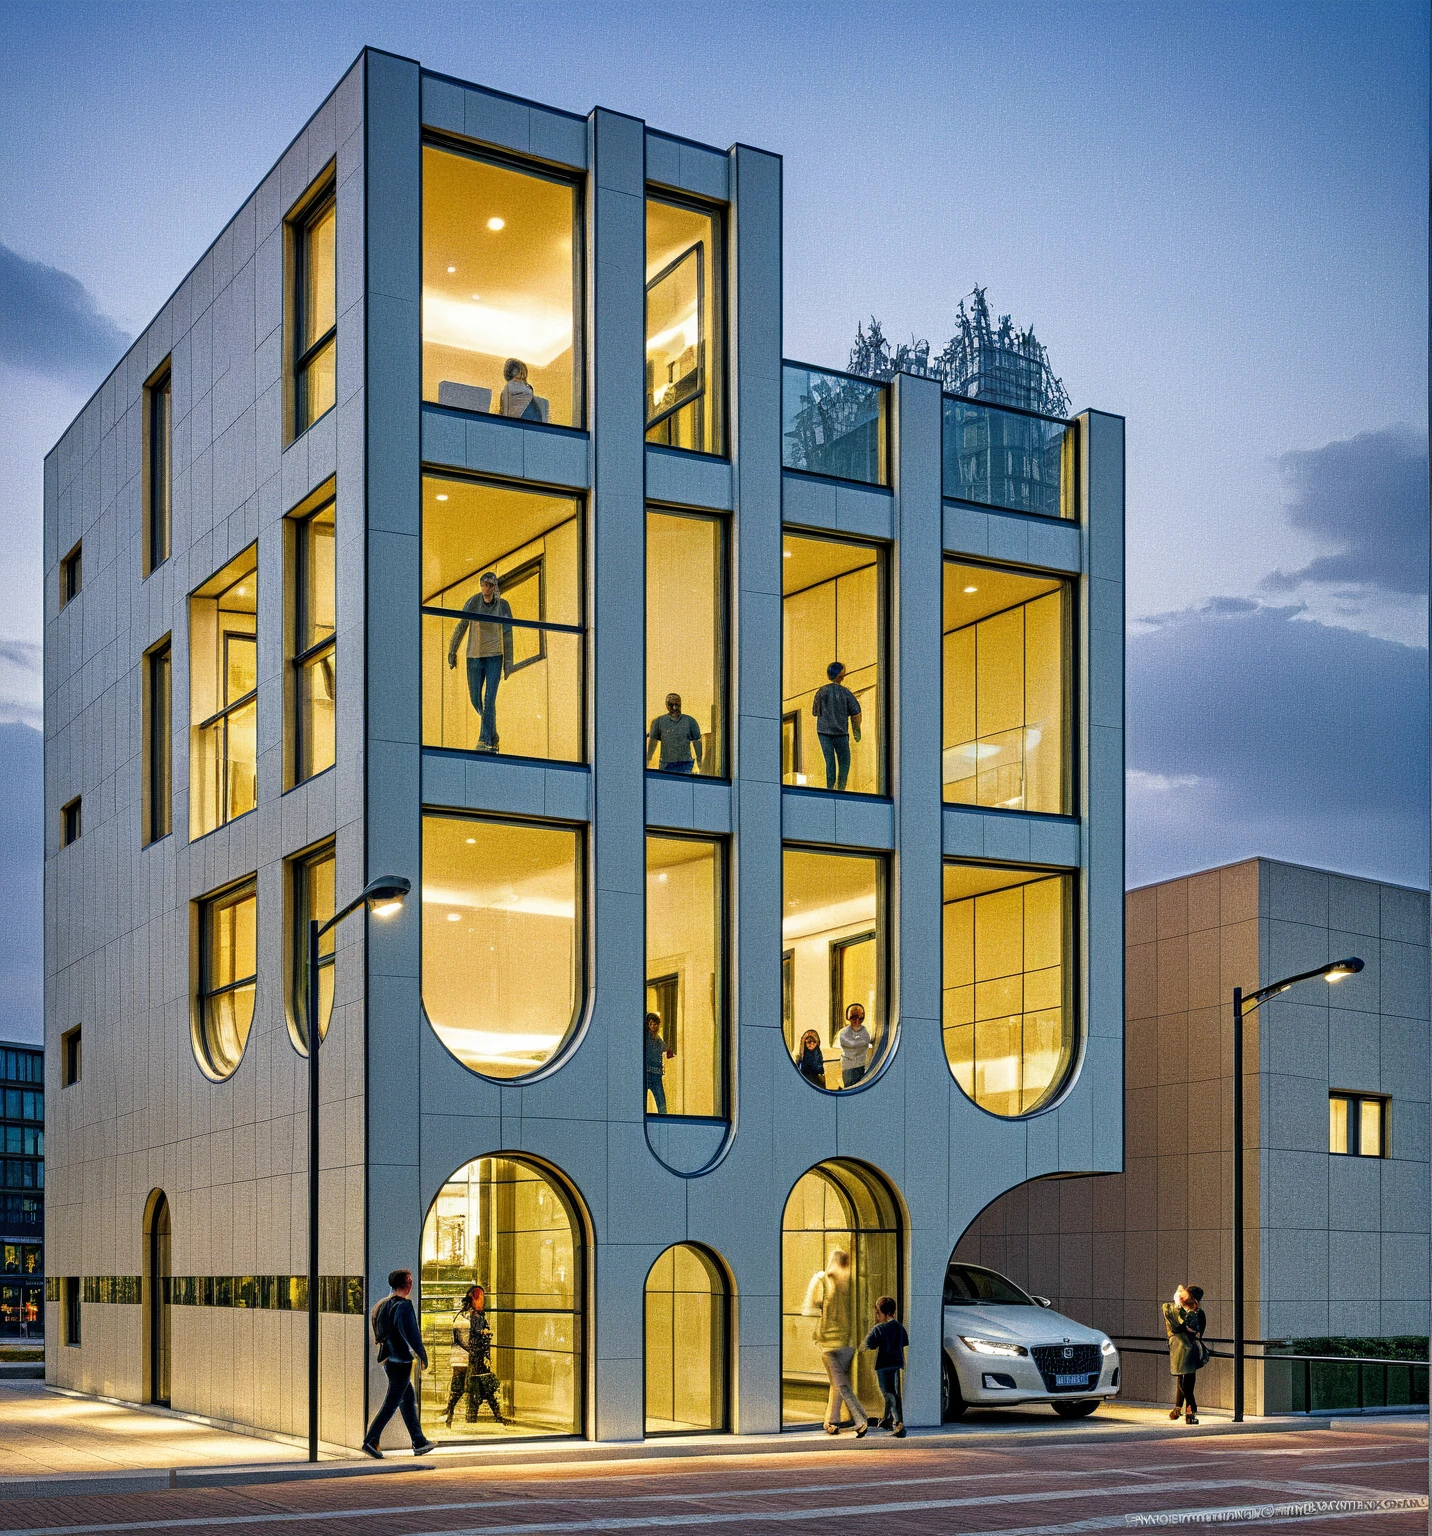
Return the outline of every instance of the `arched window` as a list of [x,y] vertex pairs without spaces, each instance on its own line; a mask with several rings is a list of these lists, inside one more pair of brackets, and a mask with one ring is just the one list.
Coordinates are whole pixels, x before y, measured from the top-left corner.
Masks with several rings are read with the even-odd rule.
[[858,1349],[874,1319],[875,1300],[884,1294],[894,1298],[900,1315],[904,1316],[901,1213],[891,1187],[871,1167],[840,1158],[820,1163],[799,1178],[785,1205],[782,1234],[782,1426],[801,1427],[820,1424],[839,1409],[831,1404],[832,1388],[828,1356],[843,1351],[854,1351],[845,1361],[857,1395],[867,1412],[877,1418],[883,1410],[883,1398],[874,1374],[873,1355]]
[[724,1268],[714,1255],[698,1245],[683,1243],[667,1249],[659,1256],[648,1275],[645,1290],[645,1434],[720,1432],[728,1429],[730,1311],[730,1289]]
[[147,1401],[168,1407],[171,1397],[170,1372],[172,1354],[171,1343],[170,1283],[171,1273],[171,1216],[167,1198],[162,1190],[155,1190],[149,1198],[145,1221],[145,1270],[144,1305],[147,1355],[146,1370],[149,1388]]
[[[426,1433],[438,1440],[483,1440],[581,1434],[584,1426],[585,1330],[585,1237],[576,1197],[555,1172],[522,1158],[498,1155],[473,1160],[452,1174],[430,1207],[423,1229],[420,1292],[421,1326],[431,1365],[421,1382],[421,1412]],[[476,1286],[484,1288],[480,1307],[464,1308],[464,1300]]]

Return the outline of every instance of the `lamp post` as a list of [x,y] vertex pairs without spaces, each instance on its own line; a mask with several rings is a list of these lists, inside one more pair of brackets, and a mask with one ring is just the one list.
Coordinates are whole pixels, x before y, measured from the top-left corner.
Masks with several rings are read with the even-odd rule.
[[1243,1022],[1245,1013],[1253,1011],[1269,999],[1301,982],[1322,977],[1331,984],[1364,969],[1363,959],[1350,957],[1278,981],[1245,995],[1239,986],[1233,989],[1233,1121],[1234,1151],[1233,1174],[1233,1230],[1234,1382],[1233,1422],[1242,1422],[1244,1417],[1245,1333],[1244,1320],[1244,1241]]
[[320,1308],[319,1241],[319,1080],[318,1057],[321,1033],[319,1025],[319,948],[322,937],[360,907],[369,907],[375,916],[386,917],[400,911],[412,884],[406,877],[390,875],[372,879],[359,896],[325,922],[310,918],[308,925],[306,979],[306,1027],[308,1054],[308,1274],[307,1291],[308,1335],[308,1461],[317,1463],[319,1440],[319,1322]]

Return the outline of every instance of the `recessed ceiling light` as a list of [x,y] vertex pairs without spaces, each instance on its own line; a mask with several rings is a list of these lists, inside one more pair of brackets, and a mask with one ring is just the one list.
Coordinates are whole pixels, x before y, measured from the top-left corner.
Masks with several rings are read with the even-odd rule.
[[792,552],[789,550],[783,550],[783,558],[788,559],[792,557]]
[[474,301],[480,301],[480,295],[477,293],[472,293],[470,298]]
[[977,586],[966,586],[963,590],[965,594],[973,594],[977,592]]
[[487,227],[490,231],[497,232],[502,230],[505,226],[505,220],[500,217],[492,217],[487,222]]
[[450,912],[447,916],[447,920],[450,922],[456,922],[460,921],[460,914],[456,912]]
[[465,840],[467,845],[475,845],[476,841],[475,837],[470,837]]
[[450,497],[445,493],[438,493],[435,498],[438,502],[446,502]]
[[447,270],[448,274],[455,274],[457,268],[453,265],[449,265],[446,270]]

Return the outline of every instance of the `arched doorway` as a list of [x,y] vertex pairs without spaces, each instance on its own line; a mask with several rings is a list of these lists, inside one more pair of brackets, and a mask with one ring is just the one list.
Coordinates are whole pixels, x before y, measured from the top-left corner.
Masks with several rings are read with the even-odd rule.
[[[442,1442],[581,1435],[585,1417],[585,1227],[578,1198],[556,1171],[523,1157],[498,1155],[471,1160],[448,1179],[429,1210],[423,1229],[419,1317],[432,1368],[422,1375],[420,1408],[426,1434]],[[473,1361],[458,1345],[472,1331],[462,1301],[474,1285],[485,1287],[484,1314],[490,1337],[476,1346]]]
[[782,1233],[782,1427],[808,1427],[824,1422],[830,1385],[822,1345],[814,1339],[818,1319],[808,1310],[814,1278],[829,1268],[833,1253],[849,1255],[849,1280],[837,1308],[842,1334],[854,1348],[853,1381],[856,1393],[868,1413],[878,1417],[884,1406],[870,1355],[858,1349],[874,1319],[874,1300],[883,1294],[895,1297],[903,1317],[903,1236],[899,1205],[889,1184],[869,1166],[842,1158],[822,1162],[799,1178],[785,1205]]
[[646,1435],[723,1432],[729,1429],[729,1396],[730,1286],[724,1266],[714,1254],[699,1245],[683,1243],[664,1250],[652,1267],[645,1284],[645,1431]]
[[144,1298],[148,1361],[149,1402],[169,1407],[171,1394],[171,1320],[169,1286],[171,1275],[171,1219],[167,1198],[162,1191],[155,1191],[150,1199],[146,1219],[146,1280]]

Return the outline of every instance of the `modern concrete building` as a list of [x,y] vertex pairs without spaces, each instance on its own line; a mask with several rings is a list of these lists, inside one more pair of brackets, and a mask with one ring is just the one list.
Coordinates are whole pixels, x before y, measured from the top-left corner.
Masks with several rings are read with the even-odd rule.
[[[1428,1328],[1428,893],[1265,859],[1253,859],[1133,891],[1127,897],[1125,1172],[1110,1178],[1036,1181],[993,1202],[960,1241],[960,1257],[990,1264],[1123,1343],[1125,1395],[1158,1401],[1170,1391],[1159,1306],[1181,1281],[1203,1285],[1211,1337],[1232,1335],[1232,988],[1251,990],[1353,953],[1365,959],[1365,971],[1332,985],[1310,981],[1263,1005],[1245,1023],[1245,1334],[1256,1340],[1425,1335]],[[1216,1359],[1201,1377],[1200,1402],[1223,1407],[1231,1400],[1231,1366]],[[1249,1411],[1260,1411],[1261,1366],[1248,1370]],[[1151,1336],[1154,1355],[1133,1354],[1131,1341]],[[1287,1380],[1270,1382],[1274,1408]]]
[[[882,1291],[896,1295],[910,1331],[909,1421],[939,1418],[942,1276],[964,1226],[1000,1192],[1038,1175],[1117,1170],[1122,1160],[1122,419],[1090,410],[1067,423],[946,397],[929,378],[878,384],[782,361],[782,161],[745,145],[719,151],[600,108],[583,119],[364,52],[46,459],[46,928],[52,1382],[282,1433],[305,1423],[305,924],[389,871],[415,883],[399,916],[348,919],[321,967],[322,1436],[357,1446],[376,1382],[363,1317],[395,1266],[413,1267],[434,1362],[422,1398],[428,1431],[449,1438],[768,1430],[819,1422],[827,1384],[804,1301],[833,1247],[853,1255],[852,1336]],[[486,1287],[497,1404],[446,1427],[453,1315],[475,1282]],[[84,1074],[62,1087],[64,1042],[83,1030]],[[1006,505],[956,498],[998,483]]]

